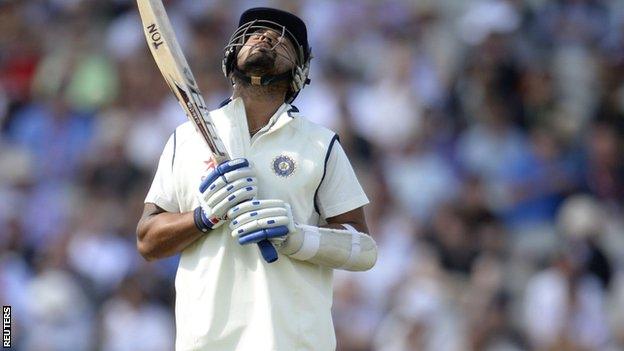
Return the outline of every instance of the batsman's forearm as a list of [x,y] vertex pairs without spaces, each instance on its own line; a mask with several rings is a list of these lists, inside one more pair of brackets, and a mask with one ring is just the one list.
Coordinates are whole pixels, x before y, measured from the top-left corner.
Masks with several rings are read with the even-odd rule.
[[280,252],[294,259],[314,263],[328,268],[352,271],[366,271],[373,267],[377,259],[377,246],[374,240],[367,234],[358,231],[352,225],[347,225],[341,229],[333,228],[336,226],[326,227],[319,227],[307,225],[296,225],[298,229],[285,240],[278,248]]
[[149,261],[168,257],[176,254],[180,252],[199,238],[205,235],[196,228],[193,218],[193,212],[177,213],[162,212],[156,214],[146,215],[140,221],[137,227],[137,244],[138,250],[143,257]]

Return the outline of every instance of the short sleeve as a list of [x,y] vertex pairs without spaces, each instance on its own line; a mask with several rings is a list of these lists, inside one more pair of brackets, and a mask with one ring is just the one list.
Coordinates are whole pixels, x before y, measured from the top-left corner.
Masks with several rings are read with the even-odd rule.
[[343,149],[335,137],[329,147],[327,160],[325,164],[325,172],[320,184],[315,198],[317,209],[322,218],[330,218],[363,206],[369,203],[369,201],[361,186],[349,161]]
[[169,212],[180,212],[179,205],[175,192],[173,170],[176,142],[176,134],[174,132],[167,142],[164,148],[159,161],[158,167],[151,186],[145,199],[144,203],[153,203],[156,205]]

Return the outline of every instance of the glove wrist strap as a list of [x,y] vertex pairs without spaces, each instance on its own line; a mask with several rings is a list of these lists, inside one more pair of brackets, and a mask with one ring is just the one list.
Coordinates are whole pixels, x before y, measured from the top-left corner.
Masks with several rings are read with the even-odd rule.
[[209,219],[206,218],[200,205],[194,210],[193,215],[194,223],[197,229],[203,233],[207,233],[209,230],[213,229],[214,225],[219,222],[214,223]]

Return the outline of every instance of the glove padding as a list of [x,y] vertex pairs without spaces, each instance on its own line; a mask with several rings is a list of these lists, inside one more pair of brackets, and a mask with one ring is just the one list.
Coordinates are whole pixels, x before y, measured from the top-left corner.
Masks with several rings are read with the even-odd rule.
[[241,158],[221,163],[205,177],[205,179],[201,182],[197,196],[202,212],[201,220],[209,229],[214,229],[222,225],[228,211],[233,207],[241,203],[254,198],[257,194],[257,180],[254,172],[247,159]]
[[254,243],[267,239],[271,241],[274,245],[279,246],[286,238],[291,233],[295,232],[295,226],[292,215],[291,209],[289,204],[281,200],[274,199],[272,200],[254,200],[245,202],[233,207],[227,212],[227,216],[231,219],[229,226],[232,231],[231,234],[242,245]]

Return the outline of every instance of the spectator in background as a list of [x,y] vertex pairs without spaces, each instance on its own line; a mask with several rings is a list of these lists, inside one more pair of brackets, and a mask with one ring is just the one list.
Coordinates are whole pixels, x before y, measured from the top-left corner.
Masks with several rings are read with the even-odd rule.
[[574,164],[568,158],[554,131],[541,128],[535,128],[529,131],[529,145],[525,153],[517,160],[506,167],[506,171],[508,179],[509,204],[502,214],[509,224],[514,225],[525,223],[545,223],[553,220],[556,211],[560,203],[567,194],[580,187],[580,178],[574,174]]
[[425,249],[408,267],[409,274],[409,280],[403,283],[393,297],[394,303],[390,306],[390,310],[379,326],[374,342],[375,349],[382,351],[417,350],[442,350],[457,351],[467,349],[468,345],[465,334],[461,327],[461,320],[457,314],[458,310],[452,305],[452,301],[444,274],[440,268],[436,254]]
[[586,270],[582,253],[569,249],[554,254],[552,264],[531,278],[527,285],[525,297],[524,316],[524,325],[531,347],[537,350],[570,350],[580,348],[596,350],[605,348],[610,336],[605,309],[605,296],[603,288],[596,276]]
[[587,157],[583,168],[586,185],[590,192],[600,199],[609,203],[621,203],[624,198],[624,183],[621,181],[624,176],[624,157],[621,151],[623,144],[622,137],[618,133],[614,126],[606,123],[597,123],[591,126],[589,133],[586,135],[587,141]]
[[568,199],[563,205],[558,216],[558,223],[562,236],[564,248],[553,254],[551,265],[534,276],[528,282],[525,295],[524,316],[525,327],[532,347],[538,350],[565,350],[579,347],[587,349],[603,349],[607,347],[611,333],[607,324],[605,293],[611,278],[611,267],[605,255],[597,244],[597,237],[602,231],[602,217],[600,208],[592,198],[580,195]]
[[69,349],[79,351],[91,349],[95,343],[94,310],[85,292],[74,275],[64,267],[62,245],[50,251],[46,258],[38,263],[40,271],[33,275],[24,292],[27,296],[27,306],[25,315],[21,315],[25,323],[23,329],[24,335],[20,339],[23,343],[24,350],[42,350],[61,351]]
[[594,198],[588,195],[572,195],[562,205],[559,210],[557,217],[557,225],[560,233],[564,234],[570,245],[574,246],[581,257],[585,262],[585,269],[599,279],[604,289],[608,289],[613,276],[612,266],[604,251],[601,246],[603,238],[602,235],[605,231],[606,210]]
[[166,351],[171,349],[170,342],[175,336],[175,326],[172,319],[172,313],[159,304],[152,303],[145,293],[138,276],[129,276],[119,287],[116,293],[103,303],[101,322],[101,342],[103,350],[128,351]]
[[466,173],[476,175],[483,179],[486,192],[489,200],[501,213],[512,205],[514,200],[509,188],[510,178],[509,166],[516,164],[525,158],[528,151],[528,143],[527,138],[517,126],[513,124],[505,102],[496,97],[486,101],[480,109],[477,121],[461,134],[457,142],[457,153],[459,162],[462,168]]
[[431,218],[441,204],[453,200],[458,190],[458,182],[454,171],[449,161],[433,148],[433,140],[421,135],[412,136],[411,143],[403,147],[394,154],[389,154],[384,163],[385,167],[395,170],[386,176],[391,189],[401,189],[401,191],[391,195],[398,200],[401,207],[407,210],[410,215],[419,221],[425,222]]
[[8,128],[8,135],[14,143],[27,149],[34,156],[33,165],[33,171],[37,177],[45,177],[47,182],[64,181],[76,177],[80,169],[80,164],[86,156],[85,151],[88,147],[92,134],[92,115],[74,110],[66,102],[64,96],[60,95],[51,96],[41,103],[27,106],[16,111],[15,116]]

